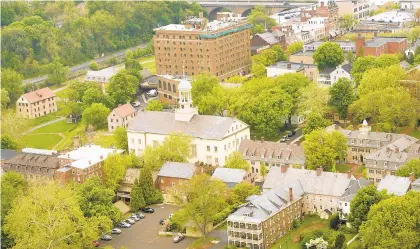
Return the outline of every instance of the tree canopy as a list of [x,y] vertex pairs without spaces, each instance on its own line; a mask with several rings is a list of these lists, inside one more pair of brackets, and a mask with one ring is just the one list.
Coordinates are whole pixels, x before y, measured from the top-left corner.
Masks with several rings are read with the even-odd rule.
[[136,212],[141,208],[145,207],[146,205],[145,199],[143,193],[141,185],[139,184],[139,180],[136,178],[133,185],[132,190],[130,194],[130,207],[132,212]]
[[[10,69],[6,69],[1,71],[2,92],[3,94],[3,90],[7,91],[9,101],[7,102],[8,106],[14,106],[16,102],[23,93],[22,82],[22,75]],[[2,100],[2,105],[3,103],[3,98]]]
[[248,171],[250,170],[250,166],[247,161],[243,159],[242,153],[235,151],[237,152],[232,152],[228,157],[227,159],[224,167],[226,168],[241,169]]
[[371,93],[375,91],[383,90],[387,88],[397,88],[399,84],[398,81],[402,79],[405,75],[405,71],[398,65],[393,65],[383,68],[374,68],[369,70],[365,72],[358,88],[358,93],[360,96],[365,95]]
[[271,30],[271,27],[276,25],[276,21],[266,14],[265,8],[262,6],[255,6],[251,11],[251,12],[248,17],[249,22],[253,25],[252,32],[252,34],[263,33],[267,31],[265,30]]
[[109,96],[113,101],[115,105],[121,104],[125,104],[129,101],[133,99],[133,98],[136,93],[138,85],[138,79],[134,76],[130,74],[127,70],[122,70],[112,77],[109,83],[107,91]]
[[100,129],[101,128],[105,128],[107,125],[107,118],[110,112],[110,110],[101,103],[93,103],[90,107],[86,108],[83,112],[82,118],[85,124],[87,125],[91,125],[96,128]]
[[125,174],[127,168],[132,166],[132,158],[128,155],[113,154],[109,156],[105,159],[103,168],[104,174],[104,185],[108,188],[113,190],[114,191],[117,189],[118,185],[123,178]]
[[147,103],[146,110],[151,111],[162,111],[163,109],[163,103],[161,101],[157,100],[152,100]]
[[[141,169],[141,171],[140,178],[138,183],[146,205],[154,204],[162,202],[163,200],[162,194],[158,188],[157,190],[154,186],[151,169],[149,167],[145,167]],[[139,202],[139,204],[143,204],[141,203]]]
[[322,70],[326,68],[335,68],[342,63],[343,63],[344,59],[344,54],[339,44],[332,42],[325,42],[317,48],[313,55],[313,59],[319,70]]
[[336,109],[339,115],[345,120],[347,119],[348,108],[353,102],[356,99],[355,92],[352,86],[352,82],[346,78],[341,78],[335,83],[334,83],[330,89],[330,95],[331,97],[329,101],[329,104]]
[[115,142],[117,148],[122,149],[126,151],[128,151],[128,141],[126,128],[122,127],[118,127],[114,130],[113,135]]
[[397,170],[396,175],[399,176],[407,177],[410,176],[411,173],[414,173],[414,178],[416,179],[420,177],[420,158],[414,158],[409,161],[407,161],[405,165],[402,166]]

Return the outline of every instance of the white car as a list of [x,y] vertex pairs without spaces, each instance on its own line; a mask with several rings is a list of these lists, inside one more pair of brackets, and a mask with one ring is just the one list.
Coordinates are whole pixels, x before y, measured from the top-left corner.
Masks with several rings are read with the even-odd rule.
[[132,103],[130,104],[134,107],[139,107],[140,106],[140,102],[139,101],[130,102]]
[[157,95],[157,90],[155,89],[153,89],[149,91],[145,94],[149,97],[156,97]]
[[113,234],[120,234],[121,232],[122,231],[118,228],[113,228],[111,232]]

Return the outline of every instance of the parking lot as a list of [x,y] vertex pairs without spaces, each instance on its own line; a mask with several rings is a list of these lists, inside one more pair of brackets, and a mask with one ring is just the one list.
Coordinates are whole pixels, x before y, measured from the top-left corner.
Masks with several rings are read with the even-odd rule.
[[159,225],[159,221],[164,218],[168,218],[169,214],[173,213],[179,209],[179,207],[170,205],[152,205],[151,207],[156,211],[152,214],[144,213],[145,218],[133,224],[131,228],[121,228],[122,232],[120,235],[112,235],[113,239],[110,241],[100,241],[102,247],[110,245],[117,249],[123,246],[129,249],[166,249],[164,248],[184,249],[193,242],[193,239],[187,238],[178,243],[173,243],[172,237],[158,236],[158,233],[162,226]]

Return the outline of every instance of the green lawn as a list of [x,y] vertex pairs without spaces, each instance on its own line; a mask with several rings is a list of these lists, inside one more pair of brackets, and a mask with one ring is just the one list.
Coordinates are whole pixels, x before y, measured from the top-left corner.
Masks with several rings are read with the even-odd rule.
[[409,133],[409,135],[414,137],[420,139],[420,132],[418,129],[417,131],[413,131]]
[[204,240],[203,242],[203,238],[199,238],[197,239],[188,246],[187,249],[206,249],[211,247],[215,244],[213,244],[209,241],[217,240],[221,240],[215,237],[207,237],[205,242]]
[[345,164],[337,164],[336,166],[336,170],[341,173],[347,173],[352,167]]
[[152,56],[144,57],[140,58],[139,61],[141,65],[143,68],[149,70],[152,74],[156,73],[156,68],[154,55],[150,55]]
[[108,148],[112,147],[116,144],[115,143],[113,135],[106,135],[102,132],[96,132],[92,140],[93,140],[92,142],[97,145]]
[[24,147],[28,147],[42,149],[52,149],[56,144],[60,142],[62,138],[59,135],[55,134],[34,134],[36,135],[27,134],[22,137],[22,142],[24,143]]
[[62,121],[57,122],[40,128],[33,131],[29,134],[49,133],[64,133],[68,132],[73,129],[78,125],[76,124],[70,124],[66,123],[66,120],[62,120]]

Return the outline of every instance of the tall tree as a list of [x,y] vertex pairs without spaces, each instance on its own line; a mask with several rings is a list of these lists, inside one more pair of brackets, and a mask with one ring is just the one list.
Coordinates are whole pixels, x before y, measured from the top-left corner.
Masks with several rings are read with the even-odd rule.
[[3,88],[1,88],[1,108],[2,110],[6,108],[10,102],[9,93]]
[[133,185],[132,190],[130,194],[130,203],[131,211],[136,212],[141,208],[145,207],[146,205],[145,199],[143,195],[142,187],[141,187],[138,179],[136,178]]
[[46,81],[47,86],[48,85],[60,85],[66,81],[68,77],[69,69],[69,68],[64,66],[60,63],[58,59],[55,59],[47,68],[48,77]]
[[389,197],[385,191],[378,191],[375,186],[368,186],[359,190],[356,195],[352,200],[350,204],[351,208],[351,212],[348,219],[354,229],[359,230],[360,227],[367,219],[368,214],[371,207],[372,206]]
[[363,245],[367,248],[381,248],[385,249],[398,248],[406,249],[419,248],[420,244],[420,226],[419,228],[420,214],[419,210],[420,202],[420,192],[413,191],[409,191],[405,196],[395,196],[380,202],[372,207],[368,214],[366,222],[362,224],[359,231],[360,235],[363,240]]
[[251,11],[251,12],[248,17],[249,23],[253,24],[252,33],[253,34],[266,32],[267,30],[271,30],[271,27],[276,25],[276,21],[274,19],[267,15],[264,6],[255,6]]
[[315,169],[321,167],[326,171],[335,171],[335,165],[337,159],[342,160],[345,158],[347,151],[347,140],[342,133],[336,131],[330,132],[323,130],[316,130],[305,136],[305,140],[303,143],[303,147],[305,152],[306,158],[306,164],[307,168],[311,169]]
[[341,28],[343,28],[347,30],[351,30],[353,27],[357,22],[351,14],[345,14],[342,19],[340,24]]
[[151,111],[162,111],[163,109],[163,103],[161,101],[157,100],[152,100],[147,103],[147,105],[146,110]]
[[263,162],[261,162],[260,165],[260,174],[263,178],[264,179],[268,172],[268,170],[265,163]]
[[334,68],[343,63],[344,59],[344,54],[341,48],[337,43],[330,42],[326,42],[317,48],[313,55],[313,59],[319,70],[322,70],[329,67]]
[[414,158],[409,161],[407,161],[405,165],[400,167],[397,171],[396,174],[396,175],[406,177],[410,176],[411,173],[414,173],[415,180],[416,179],[420,177],[420,158]]
[[6,90],[9,95],[9,101],[10,99],[9,105],[14,106],[16,102],[23,93],[22,82],[22,75],[10,69],[6,69],[1,71],[1,77],[2,89]]
[[309,134],[312,132],[312,131],[325,128],[332,124],[330,120],[325,119],[320,113],[316,112],[311,112],[307,117],[305,121],[305,126],[302,130],[304,135]]
[[90,106],[95,103],[101,103],[108,108],[111,109],[114,107],[113,101],[109,96],[104,94],[101,89],[94,87],[96,88],[90,88],[85,91],[83,96],[82,99],[83,103],[83,107],[86,108]]
[[358,93],[360,96],[376,91],[385,89],[389,87],[394,88],[398,87],[399,85],[398,81],[402,79],[405,75],[405,71],[398,65],[393,65],[388,67],[382,68],[377,68],[371,69],[365,72],[358,88]]
[[13,248],[31,248],[35,249],[48,248],[61,248],[65,249],[76,248],[87,248],[91,246],[92,241],[98,238],[100,230],[107,231],[111,228],[111,224],[95,218],[85,218],[73,193],[69,188],[63,188],[53,183],[48,183],[42,185],[31,187],[26,195],[19,196],[13,203],[12,207],[5,220],[5,226],[2,228],[14,239],[16,244]]
[[162,201],[162,195],[160,191],[154,187],[153,179],[152,177],[152,173],[149,167],[144,167],[143,169],[142,167],[139,183],[144,199],[145,203],[148,205],[158,203]]
[[198,109],[200,114],[209,115],[216,115],[223,116],[224,112],[224,111],[228,109],[229,101],[229,94],[228,90],[220,86],[216,86],[212,89],[211,93],[205,95],[201,97],[200,103],[198,105]]
[[312,113],[317,112],[320,116],[324,116],[330,109],[328,104],[330,97],[328,89],[319,86],[315,84],[310,84],[309,86],[302,90],[301,96],[300,96],[297,104],[298,106],[298,114],[307,117]]
[[252,195],[258,195],[260,192],[258,186],[255,186],[245,182],[241,182],[243,183],[236,184],[233,188],[231,192],[231,196],[232,202],[237,204],[241,204],[245,203],[247,198]]
[[232,152],[228,157],[226,161],[225,168],[242,169],[248,171],[250,170],[250,166],[243,158],[242,153],[238,152]]
[[348,107],[352,104],[355,99],[355,95],[354,90],[352,86],[352,82],[346,78],[340,78],[337,82],[333,84],[333,85],[330,89],[330,94],[331,98],[330,99],[329,104],[337,110],[340,117],[343,118],[345,123],[347,119]]
[[95,127],[96,128],[105,128],[107,125],[107,118],[110,112],[110,110],[101,103],[95,103],[90,106],[84,110],[82,117],[83,120],[86,125],[91,125]]
[[298,42],[294,42],[290,44],[287,48],[286,52],[289,56],[290,55],[302,50],[303,48],[303,44],[304,46],[303,42],[297,41]]
[[108,156],[104,162],[103,170],[104,172],[104,183],[106,187],[113,190],[114,191],[117,189],[118,185],[123,178],[125,174],[127,168],[131,166],[132,161],[129,155],[126,155],[115,154]]
[[217,77],[213,76],[208,73],[201,73],[193,78],[192,83],[192,96],[194,104],[194,105],[199,106],[202,97],[210,93],[214,87],[218,85],[219,81]]
[[136,93],[138,85],[138,79],[135,77],[129,74],[129,72],[125,70],[122,70],[112,77],[109,84],[107,91],[109,95],[113,101],[115,105],[124,104],[131,100]]
[[94,177],[89,179],[85,182],[77,186],[76,189],[79,199],[80,208],[84,214],[85,217],[102,217],[102,219],[111,219],[115,223],[121,220],[123,214],[113,205],[113,201],[115,194],[113,189],[108,188],[103,185],[99,177]]
[[200,230],[203,236],[203,240],[205,240],[208,232],[207,227],[215,218],[216,214],[222,210],[226,204],[224,197],[226,190],[226,185],[222,182],[218,180],[211,180],[209,175],[205,174],[195,175],[189,182],[184,182],[175,187],[176,191],[173,192],[173,196],[175,200],[185,211],[188,216]]
[[115,142],[116,147],[120,149],[125,149],[123,150],[128,151],[128,141],[126,128],[122,127],[119,127],[114,130],[113,135]]

